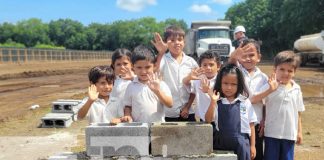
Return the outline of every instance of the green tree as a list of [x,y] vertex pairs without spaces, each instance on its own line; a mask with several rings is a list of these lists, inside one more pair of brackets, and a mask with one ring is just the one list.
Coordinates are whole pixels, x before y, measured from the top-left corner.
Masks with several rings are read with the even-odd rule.
[[37,44],[38,43],[42,43],[46,44],[50,43],[50,40],[48,36],[48,25],[43,23],[42,22],[40,19],[32,18],[31,19],[18,22],[15,29],[16,29],[16,34],[13,38],[13,40],[17,42],[22,43],[27,47],[31,47]]

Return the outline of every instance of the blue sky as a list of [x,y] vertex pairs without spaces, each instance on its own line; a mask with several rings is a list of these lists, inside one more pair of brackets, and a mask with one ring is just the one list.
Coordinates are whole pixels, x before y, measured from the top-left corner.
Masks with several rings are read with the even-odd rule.
[[169,18],[184,19],[189,25],[191,21],[198,20],[212,20],[224,18],[225,13],[230,6],[244,0],[0,0],[0,23],[6,22],[15,23],[18,21],[25,20],[31,18],[38,18],[47,23],[52,20],[56,20],[62,18],[68,18],[79,21],[85,25],[95,22],[104,24],[105,23],[111,23],[117,20],[127,20],[136,19],[149,16],[154,17],[159,21]]

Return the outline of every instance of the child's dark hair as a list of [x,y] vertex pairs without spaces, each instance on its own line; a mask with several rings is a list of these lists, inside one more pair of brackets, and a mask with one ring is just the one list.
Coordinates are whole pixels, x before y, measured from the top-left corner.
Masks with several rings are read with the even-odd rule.
[[96,66],[90,69],[89,73],[88,74],[89,81],[93,84],[97,83],[98,81],[101,77],[105,77],[109,84],[112,84],[114,81],[115,77],[113,69],[109,66],[105,65],[101,66]]
[[137,61],[142,60],[146,60],[154,64],[155,62],[155,57],[153,52],[152,49],[144,45],[140,45],[136,47],[135,47],[133,51],[133,53],[131,59],[132,64],[135,64]]
[[257,53],[260,54],[261,54],[260,47],[261,43],[260,45],[260,42],[253,39],[247,39],[243,40],[242,48],[243,47],[249,44],[253,44],[256,49]]
[[165,30],[164,35],[164,39],[162,39],[166,42],[169,37],[177,37],[177,36],[181,37],[185,37],[185,33],[183,29],[175,25],[172,25],[168,27]]
[[216,62],[219,67],[221,63],[220,64],[220,59],[219,52],[217,50],[211,49],[212,50],[208,50],[204,52],[204,53],[200,55],[198,62],[200,67],[202,62],[204,59],[212,59]]
[[243,74],[239,68],[236,65],[232,64],[227,64],[222,67],[217,75],[217,76],[214,88],[215,91],[220,93],[220,96],[223,97],[225,96],[223,92],[222,91],[221,87],[222,83],[222,78],[227,75],[229,74],[233,74],[236,75],[237,79],[237,91],[235,95],[235,97],[238,97],[239,93],[240,94],[246,97],[249,97],[248,89],[246,88],[245,81]]
[[274,58],[274,66],[276,67],[281,64],[286,63],[292,64],[291,65],[295,68],[293,69],[297,69],[299,67],[300,63],[300,56],[296,55],[293,51],[289,50],[285,51],[283,51],[278,53]]
[[119,48],[117,49],[113,52],[112,57],[111,67],[114,69],[114,67],[113,67],[116,61],[117,60],[122,57],[125,56],[129,59],[130,62],[131,60],[131,55],[132,55],[131,51],[130,51],[127,49],[123,48]]

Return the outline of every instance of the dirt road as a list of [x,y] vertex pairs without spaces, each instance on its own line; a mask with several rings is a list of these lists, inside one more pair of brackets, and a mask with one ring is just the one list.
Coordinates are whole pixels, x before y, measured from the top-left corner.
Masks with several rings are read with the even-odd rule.
[[[84,128],[88,123],[85,121],[74,122],[70,128],[63,129],[47,128],[38,128],[40,122],[40,118],[50,111],[50,105],[52,101],[62,98],[71,98],[80,99],[84,97],[88,83],[87,76],[87,72],[92,66],[102,64],[107,64],[107,60],[102,61],[61,63],[16,64],[9,64],[11,65],[0,64],[0,152],[5,154],[0,155],[0,159],[32,159],[45,158],[56,153],[67,151],[80,151],[84,150]],[[324,113],[323,106],[324,108],[324,87],[324,69],[316,67],[314,68],[303,68],[297,71],[296,80],[302,87],[306,109],[302,116],[303,122],[303,133],[304,141],[303,145],[296,147],[296,159],[308,160],[309,159],[324,159],[324,131],[323,127]],[[272,69],[271,65],[262,65],[261,68],[265,73],[270,74]],[[27,109],[34,104],[39,104],[41,108],[34,110]]]

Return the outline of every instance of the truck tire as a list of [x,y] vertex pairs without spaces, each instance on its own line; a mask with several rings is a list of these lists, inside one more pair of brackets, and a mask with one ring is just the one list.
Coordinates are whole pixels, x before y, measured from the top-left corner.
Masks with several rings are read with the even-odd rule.
[[297,53],[300,57],[300,66],[302,67],[306,66],[307,62],[307,55],[302,53]]

